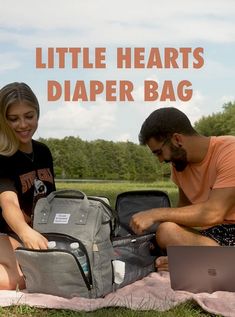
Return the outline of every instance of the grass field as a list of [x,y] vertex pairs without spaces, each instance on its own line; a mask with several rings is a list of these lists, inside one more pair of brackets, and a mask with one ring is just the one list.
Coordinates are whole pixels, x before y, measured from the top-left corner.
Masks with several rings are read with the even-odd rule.
[[166,312],[150,311],[135,311],[123,308],[110,308],[98,310],[99,311],[84,313],[86,312],[75,312],[67,310],[42,309],[36,308],[32,308],[28,306],[14,306],[6,308],[0,308],[0,316],[3,317],[209,317],[214,315],[204,312],[202,309],[192,302],[188,302],[179,306]]
[[[192,302],[187,302],[176,307],[166,312],[150,311],[135,311],[123,308],[114,308],[102,309],[95,312],[86,313],[82,312],[75,312],[67,310],[56,310],[33,308],[26,306],[15,306],[4,308],[0,308],[0,316],[5,317],[46,317],[46,316],[53,317],[73,317],[77,316],[96,317],[120,317],[124,316],[129,317],[179,317],[196,317],[200,316],[208,317],[212,315],[203,311],[199,306]],[[152,183],[129,183],[125,182],[91,183],[67,183],[57,182],[57,189],[75,189],[83,191],[88,195],[103,196],[108,197],[113,207],[114,207],[117,194],[130,190],[153,189],[158,189],[167,192],[170,198],[172,206],[175,206],[177,199],[177,188],[169,181],[164,182]]]
[[57,182],[56,186],[58,190],[59,189],[75,189],[80,190],[87,194],[87,195],[104,196],[110,199],[110,202],[113,207],[115,206],[116,197],[119,193],[131,190],[144,190],[151,189],[149,190],[158,189],[167,192],[170,198],[172,206],[176,205],[177,199],[177,190],[176,186],[169,181],[162,182],[146,183],[124,182],[109,182],[105,183],[101,182],[93,182],[69,183]]

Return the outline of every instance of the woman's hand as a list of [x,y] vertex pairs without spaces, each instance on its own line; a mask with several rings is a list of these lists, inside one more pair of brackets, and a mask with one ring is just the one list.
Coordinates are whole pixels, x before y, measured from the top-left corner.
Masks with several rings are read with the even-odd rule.
[[19,236],[23,243],[25,247],[32,249],[47,249],[48,247],[48,240],[42,235],[38,232],[33,229],[29,226],[27,226],[22,233],[19,234]]
[[47,249],[48,245],[47,239],[38,232],[31,228],[28,223],[30,219],[24,214],[20,208],[18,198],[16,193],[11,191],[7,191],[0,194],[0,203],[2,210],[2,214],[4,218],[9,226],[19,237],[22,241],[25,247],[29,248],[38,249]]

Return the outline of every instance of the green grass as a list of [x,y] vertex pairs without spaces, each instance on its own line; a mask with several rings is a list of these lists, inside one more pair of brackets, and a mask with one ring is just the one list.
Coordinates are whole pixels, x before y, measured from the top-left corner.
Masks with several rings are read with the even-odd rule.
[[47,309],[37,308],[26,306],[13,306],[5,308],[0,308],[0,316],[3,317],[53,317],[103,317],[167,317],[208,317],[213,315],[205,312],[198,306],[193,302],[190,301],[180,305],[170,310],[165,312],[153,311],[136,311],[124,308],[108,308],[102,309],[92,312],[76,312],[68,310],[63,310]]
[[[111,308],[101,309],[94,312],[84,313],[86,312],[76,312],[68,310],[60,310],[36,308],[23,305],[3,308],[0,307],[0,317],[43,317],[47,316],[52,317],[75,317],[79,316],[96,317],[120,317],[124,316],[129,317],[197,317],[208,317],[212,315],[204,311],[196,304],[190,301],[165,312],[153,311],[135,311],[124,308]],[[153,189],[158,189],[167,192],[170,198],[172,206],[175,206],[177,199],[177,189],[169,180],[168,182],[146,183],[109,182],[107,183],[65,183],[59,182],[56,184],[57,190],[62,189],[74,189],[83,191],[88,195],[104,196],[110,199],[111,205],[114,207],[117,194],[130,190]]]
[[116,197],[119,193],[131,190],[145,190],[149,189],[151,190],[155,189],[160,190],[167,192],[170,198],[172,206],[176,205],[177,199],[177,195],[178,191],[176,186],[172,182],[168,181],[162,182],[145,183],[125,182],[109,182],[105,183],[101,182],[100,183],[96,182],[88,183],[90,182],[73,183],[69,183],[57,182],[56,184],[57,190],[62,189],[75,189],[80,190],[89,195],[104,196],[110,199],[111,204],[114,208],[115,205]]

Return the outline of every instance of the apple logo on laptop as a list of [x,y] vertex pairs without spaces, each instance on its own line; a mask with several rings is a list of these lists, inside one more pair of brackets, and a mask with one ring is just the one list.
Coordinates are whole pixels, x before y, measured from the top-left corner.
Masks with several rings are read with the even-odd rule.
[[209,268],[208,271],[208,275],[213,276],[217,276],[217,272],[215,268]]

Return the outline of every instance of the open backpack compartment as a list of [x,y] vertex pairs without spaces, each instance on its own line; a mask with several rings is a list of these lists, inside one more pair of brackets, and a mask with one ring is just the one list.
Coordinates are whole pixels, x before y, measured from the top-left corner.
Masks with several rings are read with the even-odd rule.
[[[34,250],[21,247],[16,250],[16,255],[26,280],[27,292],[45,293],[70,298],[76,296],[91,298],[102,297],[111,292],[144,277],[155,270],[155,258],[160,255],[155,239],[157,225],[151,228],[146,234],[138,236],[134,234],[129,226],[131,216],[137,212],[152,208],[169,207],[171,203],[166,193],[155,190],[131,191],[119,194],[116,200],[116,210],[112,209],[103,198],[95,197],[90,197],[79,191],[64,190],[51,193],[48,197],[40,199],[36,205],[34,216],[33,227],[44,235],[47,239],[55,244],[55,248],[43,250]],[[79,255],[71,248],[71,244],[79,245]]]

